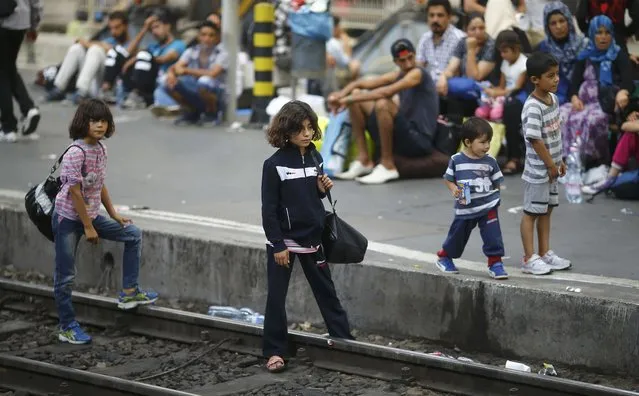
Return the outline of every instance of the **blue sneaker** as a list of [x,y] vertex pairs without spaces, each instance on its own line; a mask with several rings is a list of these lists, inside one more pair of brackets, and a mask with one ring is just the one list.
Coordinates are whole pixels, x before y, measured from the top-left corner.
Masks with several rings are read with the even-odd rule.
[[440,257],[436,263],[437,268],[443,272],[446,273],[454,274],[458,274],[459,272],[454,263],[449,257]]
[[58,336],[59,341],[77,345],[91,343],[92,339],[80,326],[78,322],[74,321],[65,329],[60,329]]
[[124,292],[120,292],[118,303],[118,308],[126,310],[135,308],[140,305],[146,305],[154,303],[158,298],[158,293],[151,291],[145,291],[138,289],[134,293],[130,294],[125,294]]
[[65,99],[66,95],[63,91],[60,90],[56,87],[54,87],[50,90],[49,90],[46,96],[46,101],[50,102],[57,101],[61,101]]
[[492,278],[495,279],[499,280],[508,279],[508,275],[503,266],[503,262],[497,262],[495,263],[489,267],[489,273]]

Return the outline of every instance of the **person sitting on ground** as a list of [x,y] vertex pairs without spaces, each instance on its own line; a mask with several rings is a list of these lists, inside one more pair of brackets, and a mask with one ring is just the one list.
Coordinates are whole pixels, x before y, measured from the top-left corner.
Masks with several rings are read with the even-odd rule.
[[135,108],[146,107],[154,102],[154,93],[156,86],[161,84],[169,67],[176,63],[186,48],[185,43],[181,40],[175,39],[171,32],[172,26],[170,16],[163,12],[149,17],[145,23],[145,30],[150,30],[156,42],[152,43],[146,50],[138,52],[136,56],[132,56],[122,67],[122,83],[123,92],[120,96],[120,105],[125,108]]
[[524,143],[521,133],[521,113],[526,96],[524,89],[527,80],[526,69],[527,58],[521,51],[521,43],[518,34],[511,30],[504,30],[498,36],[496,41],[502,60],[499,86],[493,87],[488,87],[484,89],[486,96],[483,103],[475,112],[476,116],[494,121],[502,120],[505,126],[508,161],[501,170],[505,174],[517,173],[521,168],[521,160],[523,156]]
[[576,32],[572,14],[566,5],[560,1],[554,1],[544,6],[544,23],[546,35],[546,39],[540,43],[536,51],[548,53],[554,56],[560,62],[560,79],[557,94],[560,104],[564,104],[570,99],[568,96],[574,68],[577,61],[577,56],[588,45],[588,39],[584,36]]
[[612,162],[606,178],[596,183],[582,187],[582,191],[586,194],[593,195],[608,189],[612,185],[619,174],[628,168],[631,158],[639,161],[639,112],[633,111],[628,116],[626,121],[622,124],[621,129],[623,133],[616,147],[612,158]]
[[[611,20],[615,32],[614,37],[616,44],[622,48],[625,52],[628,52],[627,43],[628,38],[632,37],[639,29],[639,2],[635,0],[581,0],[576,11],[576,18],[578,25],[582,32],[588,32],[589,28],[594,18],[601,15],[607,16]],[[631,21],[630,25],[626,25],[625,21],[626,11]]]
[[437,83],[437,90],[439,95],[447,97],[447,113],[450,119],[460,125],[462,118],[473,115],[478,105],[476,100],[460,98],[449,95],[448,86],[448,79],[457,76],[466,77],[479,82],[485,80],[491,73],[495,66],[494,58],[495,48],[495,41],[485,32],[485,23],[482,15],[478,13],[469,14],[466,32],[468,38],[460,41],[450,60],[446,69],[441,75]]
[[228,67],[228,54],[220,42],[220,32],[218,27],[210,21],[203,21],[199,27],[198,45],[185,51],[179,61],[169,68],[162,88],[182,106],[182,116],[177,119],[176,123],[184,123],[193,124],[202,121],[214,121],[218,119],[218,112],[223,110],[226,71]]
[[125,51],[131,52],[135,49],[129,46],[128,18],[124,12],[117,11],[110,14],[108,20],[108,26],[111,36],[103,41],[91,41],[84,39],[79,39],[69,49],[58,71],[54,82],[54,86],[47,95],[48,101],[58,101],[63,99],[74,75],[78,72],[76,83],[77,101],[85,97],[91,96],[92,83],[96,82],[100,85],[104,75],[106,56],[107,52],[118,45]]
[[[154,92],[154,103],[150,110],[155,117],[166,117],[178,115],[180,114],[180,105],[162,88],[165,84],[165,77],[158,81],[158,84]],[[221,32],[221,16],[216,12],[212,12],[204,19],[211,22],[217,26]],[[198,45],[198,35],[189,41],[186,45],[187,49]]]
[[327,62],[327,67],[346,70],[348,74],[348,80],[351,81],[358,78],[361,65],[359,61],[352,58],[352,47],[350,43],[350,38],[341,25],[341,19],[337,16],[333,16],[334,25],[333,26],[333,36],[326,42]]
[[610,157],[609,138],[609,129],[610,117],[614,116],[616,110],[625,108],[629,101],[629,93],[635,90],[631,75],[631,66],[628,54],[615,42],[614,27],[612,22],[607,16],[599,15],[590,22],[588,33],[590,41],[586,49],[579,54],[574,70],[569,95],[572,101],[561,106],[562,129],[564,156],[568,156],[570,146],[579,131],[583,140],[583,153],[588,161],[607,163]]
[[[349,170],[335,176],[344,180],[355,179],[364,184],[379,184],[400,178],[393,157],[394,153],[407,157],[429,156],[433,151],[433,143],[436,132],[439,109],[439,102],[434,83],[426,69],[416,65],[414,45],[408,39],[401,39],[394,42],[391,47],[391,53],[398,70],[370,79],[359,79],[347,85],[343,90],[330,94],[328,98],[329,106],[335,110],[348,107],[352,126],[352,135],[358,147],[358,159],[350,163]],[[379,164],[375,166],[367,150],[365,130],[368,130],[376,144],[375,153],[381,153]],[[360,89],[367,89],[367,92],[356,92]]]
[[428,22],[430,30],[421,37],[417,48],[416,59],[418,66],[427,68],[433,81],[438,81],[440,75],[446,68],[460,41],[465,38],[465,33],[457,28],[451,23],[452,7],[449,0],[429,0],[426,10],[428,17]]

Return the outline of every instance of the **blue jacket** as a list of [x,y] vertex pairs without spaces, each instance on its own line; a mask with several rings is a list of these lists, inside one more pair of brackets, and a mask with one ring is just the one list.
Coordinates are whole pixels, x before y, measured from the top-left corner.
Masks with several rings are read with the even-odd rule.
[[286,249],[283,239],[292,239],[302,246],[315,246],[321,243],[321,236],[325,221],[325,209],[321,199],[326,195],[319,191],[317,184],[317,171],[312,155],[314,155],[321,169],[323,165],[322,157],[311,143],[303,157],[297,147],[289,146],[280,149],[264,162],[262,180],[262,218],[263,226],[267,239],[273,246],[276,253]]

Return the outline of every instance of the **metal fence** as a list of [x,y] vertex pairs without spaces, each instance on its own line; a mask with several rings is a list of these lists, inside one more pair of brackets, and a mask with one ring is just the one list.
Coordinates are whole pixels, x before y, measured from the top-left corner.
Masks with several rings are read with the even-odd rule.
[[388,16],[406,4],[412,3],[416,0],[333,0],[331,8],[333,13],[341,18],[344,27],[352,29],[371,29]]
[[83,18],[93,16],[93,20],[100,21],[108,15],[108,13],[112,11],[116,8],[124,8],[132,2],[128,0],[77,0],[77,4],[76,8],[77,14],[82,20]]

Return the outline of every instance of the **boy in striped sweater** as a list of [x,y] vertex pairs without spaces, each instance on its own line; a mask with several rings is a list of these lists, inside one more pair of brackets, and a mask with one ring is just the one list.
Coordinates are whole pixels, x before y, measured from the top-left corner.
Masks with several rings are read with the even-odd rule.
[[503,181],[503,175],[495,158],[488,154],[493,133],[490,123],[480,118],[471,117],[461,126],[461,138],[464,145],[463,151],[452,156],[444,177],[446,185],[455,199],[455,216],[447,237],[438,255],[437,268],[446,273],[459,273],[452,259],[461,257],[473,229],[478,225],[484,245],[483,252],[488,258],[488,268],[490,276],[495,279],[507,279],[508,275],[503,267],[502,258],[504,254],[504,245],[497,210],[500,203],[500,185]]

